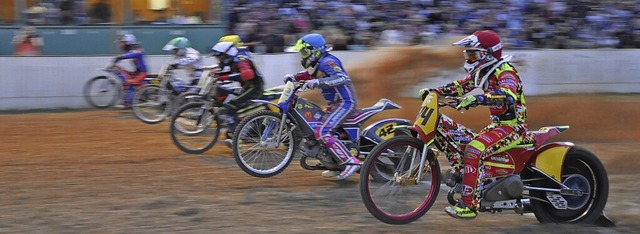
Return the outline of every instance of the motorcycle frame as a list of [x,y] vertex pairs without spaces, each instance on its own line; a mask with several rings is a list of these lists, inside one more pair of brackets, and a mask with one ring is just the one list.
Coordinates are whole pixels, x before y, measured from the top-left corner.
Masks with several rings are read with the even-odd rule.
[[[518,149],[525,150],[517,156],[527,158],[525,162],[519,161],[513,162],[517,169],[512,174],[522,174],[526,168],[531,173],[539,175],[553,182],[560,187],[559,189],[538,187],[525,185],[523,189],[530,190],[535,190],[553,192],[557,192],[563,195],[579,195],[579,191],[569,188],[561,182],[561,169],[567,152],[575,145],[570,142],[552,142],[538,146],[522,145],[518,145],[504,152],[507,152]],[[428,147],[434,144],[436,138],[445,138],[442,133],[437,130],[441,120],[442,115],[439,111],[439,107],[443,105],[438,103],[438,94],[434,93],[430,93],[423,102],[415,122],[413,126],[402,126],[408,128],[416,138],[420,139],[424,143],[421,155],[417,180],[421,178],[421,174],[424,168],[428,151],[433,150]],[[553,127],[545,127],[538,131],[544,133],[541,137],[536,136],[536,141],[544,142],[553,136],[569,128],[568,126],[555,126]],[[435,153],[434,158],[435,160],[440,153]],[[435,114],[435,120],[431,119],[433,114]],[[523,165],[518,169],[517,165]],[[528,181],[524,177],[523,182]],[[443,150],[435,146],[441,151]]]

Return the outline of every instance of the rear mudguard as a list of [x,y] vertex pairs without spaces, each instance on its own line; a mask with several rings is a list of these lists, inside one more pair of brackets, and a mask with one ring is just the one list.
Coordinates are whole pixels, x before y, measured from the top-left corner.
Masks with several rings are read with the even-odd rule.
[[411,124],[407,119],[391,118],[390,119],[386,119],[378,121],[368,126],[363,130],[362,137],[374,143],[378,144],[385,140],[390,138],[396,135],[396,131],[398,126],[406,126]]
[[567,153],[575,144],[568,142],[553,142],[542,146],[538,149],[536,154],[529,161],[537,168],[556,179],[557,181],[562,182],[561,176],[564,159]]

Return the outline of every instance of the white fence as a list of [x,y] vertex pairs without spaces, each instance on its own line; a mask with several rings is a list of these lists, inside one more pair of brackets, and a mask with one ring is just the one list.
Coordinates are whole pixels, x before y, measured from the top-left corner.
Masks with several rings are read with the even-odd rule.
[[[615,93],[640,93],[640,50],[606,50],[555,50],[509,51],[519,63],[518,68],[526,87],[525,92],[529,95],[539,95],[563,93],[590,93],[594,92]],[[88,107],[82,95],[82,88],[86,81],[95,76],[105,74],[100,69],[110,61],[112,57],[0,57],[0,110],[16,110],[66,108],[83,108]],[[280,85],[283,75],[301,70],[297,54],[278,54],[276,55],[255,55],[255,61],[263,74],[267,87]],[[415,86],[418,87],[433,87],[463,76],[461,68],[446,75]],[[347,68],[367,56],[367,52],[339,52],[334,52],[343,62]],[[149,68],[154,74],[162,65],[172,61],[170,56],[149,56],[148,61]],[[215,63],[213,58],[206,58],[207,64]]]

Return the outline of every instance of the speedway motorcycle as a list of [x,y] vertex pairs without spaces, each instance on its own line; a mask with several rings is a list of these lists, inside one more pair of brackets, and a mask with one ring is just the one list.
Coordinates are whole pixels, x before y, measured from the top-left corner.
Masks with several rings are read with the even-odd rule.
[[[83,88],[83,95],[88,104],[93,107],[101,109],[115,106],[117,101],[124,102],[130,102],[132,99],[135,91],[135,87],[130,85],[126,85],[126,79],[134,74],[121,67],[116,65],[111,64],[107,68],[100,69],[110,75],[100,75],[92,78],[86,82]],[[148,84],[153,80],[157,79],[158,74],[148,74],[145,78],[142,84]]]
[[[343,170],[344,166],[328,152],[324,145],[316,141],[313,130],[324,122],[325,113],[321,107],[297,95],[301,90],[303,82],[289,82],[285,84],[283,92],[277,103],[260,100],[253,101],[275,107],[278,111],[266,110],[260,111],[248,116],[239,123],[233,136],[232,150],[236,162],[243,171],[255,177],[270,177],[278,174],[288,167],[299,147],[301,152],[300,165],[306,170]],[[332,133],[350,149],[351,154],[363,159],[376,144],[401,133],[395,130],[395,126],[408,124],[409,120],[399,119],[387,119],[378,121],[369,125],[362,130],[363,123],[375,114],[385,110],[400,109],[399,105],[387,99],[381,99],[374,106],[354,111],[338,129]]]
[[164,65],[160,70],[157,78],[151,80],[150,84],[146,84],[136,91],[133,98],[132,109],[135,116],[144,123],[151,124],[156,124],[161,122],[170,116],[172,112],[185,103],[184,97],[196,93],[203,86],[207,76],[209,75],[211,70],[218,69],[217,65],[202,67],[203,71],[198,84],[194,86],[187,85],[183,80],[177,78],[172,70],[168,65]]
[[[201,154],[212,148],[217,142],[221,132],[226,133],[227,140],[231,138],[232,131],[228,122],[221,115],[222,109],[226,103],[232,100],[241,93],[242,89],[239,82],[233,81],[222,81],[217,79],[218,75],[209,75],[200,80],[199,88],[199,92],[185,92],[179,95],[175,98],[174,102],[181,105],[171,116],[170,125],[170,133],[172,141],[181,151],[191,154]],[[270,108],[267,104],[253,103],[237,110],[236,115],[240,120],[251,114],[261,110],[266,110]],[[275,87],[264,91],[262,100],[273,100],[280,97],[281,87]]]
[[[603,165],[593,153],[570,142],[547,142],[548,139],[568,129],[570,126],[549,126],[527,133],[522,142],[510,149],[484,157],[481,163],[478,188],[480,201],[479,212],[493,213],[505,210],[512,210],[519,214],[532,212],[540,223],[592,223],[606,221],[603,211],[607,200],[609,187],[607,174]],[[453,166],[462,163],[464,148],[477,134],[441,113],[439,108],[445,106],[455,107],[461,99],[440,97],[432,91],[424,100],[413,126],[407,126],[412,135],[407,136],[397,136],[387,140],[376,146],[362,164],[360,176],[360,192],[364,203],[369,212],[381,221],[390,224],[407,224],[420,218],[431,208],[437,198],[443,181],[449,188],[447,197],[450,204],[455,205],[457,196],[462,192],[463,171]],[[451,166],[443,177],[438,160],[444,156]]]

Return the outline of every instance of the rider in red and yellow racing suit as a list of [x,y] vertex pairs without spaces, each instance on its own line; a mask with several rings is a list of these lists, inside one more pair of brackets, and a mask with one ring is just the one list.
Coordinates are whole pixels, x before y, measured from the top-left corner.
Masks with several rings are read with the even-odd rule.
[[[446,96],[462,97],[476,88],[482,89],[483,95],[468,95],[463,98],[457,108],[467,108],[471,106],[484,105],[489,106],[491,117],[491,124],[481,130],[475,138],[465,147],[463,163],[463,183],[462,200],[456,205],[448,207],[445,210],[448,214],[456,218],[470,219],[476,217],[479,204],[479,194],[478,190],[479,176],[483,171],[482,158],[508,149],[521,142],[527,131],[527,114],[522,82],[514,66],[509,63],[510,56],[502,57],[502,47],[499,36],[494,31],[487,30],[475,32],[471,35],[455,43],[456,46],[464,46],[465,68],[470,75],[465,78],[434,89],[424,89],[420,91],[419,96],[424,99],[430,90]],[[461,165],[453,165],[461,169]]]

